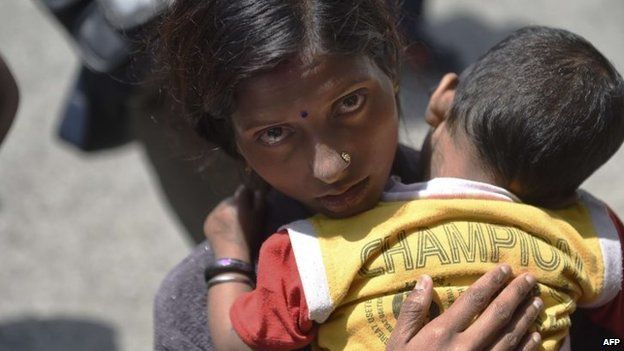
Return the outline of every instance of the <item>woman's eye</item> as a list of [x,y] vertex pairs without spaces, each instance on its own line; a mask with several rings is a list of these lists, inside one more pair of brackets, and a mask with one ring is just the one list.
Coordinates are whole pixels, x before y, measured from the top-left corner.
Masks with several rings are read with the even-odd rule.
[[293,132],[287,128],[281,127],[271,127],[261,132],[258,139],[263,143],[270,146],[274,145],[280,142],[289,136]]
[[336,114],[347,114],[356,111],[361,108],[365,101],[365,95],[360,92],[356,92],[349,95],[344,98],[338,102],[336,109]]

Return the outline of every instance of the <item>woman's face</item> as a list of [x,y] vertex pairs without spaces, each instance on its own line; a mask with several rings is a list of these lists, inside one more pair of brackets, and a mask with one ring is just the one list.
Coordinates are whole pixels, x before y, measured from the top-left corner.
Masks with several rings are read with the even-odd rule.
[[[398,115],[393,82],[373,61],[365,57],[322,56],[311,62],[296,62],[284,64],[273,70],[247,80],[240,86],[236,96],[236,110],[232,117],[239,151],[251,168],[274,188],[302,203],[311,210],[333,217],[347,217],[372,208],[378,202],[390,172],[397,146]],[[343,153],[350,154],[350,162],[345,161]]]

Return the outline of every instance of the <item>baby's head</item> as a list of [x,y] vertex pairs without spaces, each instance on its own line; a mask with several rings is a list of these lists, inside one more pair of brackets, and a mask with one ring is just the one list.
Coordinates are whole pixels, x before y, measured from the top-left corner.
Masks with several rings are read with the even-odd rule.
[[556,206],[573,197],[576,189],[617,151],[624,139],[624,82],[610,62],[588,42],[579,36],[564,30],[535,26],[518,30],[492,48],[460,76],[446,75],[433,95],[427,114],[427,121],[435,128],[430,137],[431,157],[430,176],[455,176],[490,182],[511,190],[525,202],[545,206]]

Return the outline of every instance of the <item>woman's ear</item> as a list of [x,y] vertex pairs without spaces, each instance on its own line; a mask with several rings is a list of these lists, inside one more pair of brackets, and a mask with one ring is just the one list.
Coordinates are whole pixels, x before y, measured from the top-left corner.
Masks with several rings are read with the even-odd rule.
[[430,97],[425,116],[426,121],[430,126],[435,128],[445,120],[450,109],[454,98],[457,85],[459,83],[458,76],[454,73],[446,73]]

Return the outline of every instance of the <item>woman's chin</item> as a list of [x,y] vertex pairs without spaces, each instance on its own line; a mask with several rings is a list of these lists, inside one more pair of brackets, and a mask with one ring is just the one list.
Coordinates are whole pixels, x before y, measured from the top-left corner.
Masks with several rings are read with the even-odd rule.
[[380,196],[371,196],[375,194],[367,192],[363,194],[361,198],[343,202],[331,203],[321,203],[318,212],[330,218],[337,218],[335,219],[350,217],[372,209],[378,203]]

